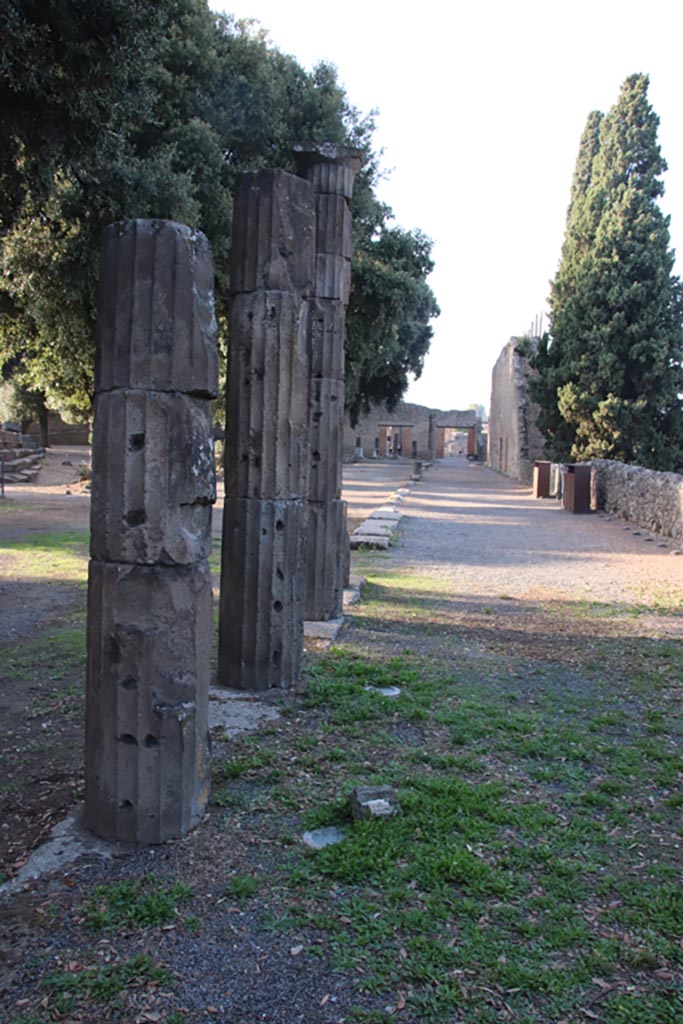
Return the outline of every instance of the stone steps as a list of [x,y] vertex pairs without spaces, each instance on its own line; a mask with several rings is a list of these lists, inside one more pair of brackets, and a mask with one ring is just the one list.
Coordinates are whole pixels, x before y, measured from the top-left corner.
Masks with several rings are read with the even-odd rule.
[[35,478],[42,467],[45,457],[45,450],[41,448],[33,449],[22,447],[10,447],[0,446],[0,459],[4,464],[4,479],[6,483],[19,483],[30,482]]

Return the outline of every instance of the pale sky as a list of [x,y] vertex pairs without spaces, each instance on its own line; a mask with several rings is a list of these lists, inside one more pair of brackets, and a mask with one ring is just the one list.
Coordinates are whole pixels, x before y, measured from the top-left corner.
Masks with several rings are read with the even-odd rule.
[[429,280],[442,311],[421,378],[410,386],[406,399],[437,408],[465,408],[475,401],[489,407],[492,366],[510,336],[526,332],[539,314],[546,313],[549,284],[559,260],[570,187],[581,133],[591,109],[606,111],[616,102],[624,78],[639,71],[650,75],[649,101],[660,118],[659,142],[668,165],[662,206],[671,216],[671,244],[683,254],[683,66],[681,43],[683,8],[672,0],[572,0],[492,0],[465,4],[434,0],[409,5],[390,0],[348,0],[332,4],[311,0],[209,0],[213,9],[259,20],[273,44],[310,70],[321,59],[335,64],[351,102],[363,113],[378,109],[375,148],[383,150],[382,168],[389,173],[377,192],[392,208],[398,225],[421,229],[433,239],[436,268]]

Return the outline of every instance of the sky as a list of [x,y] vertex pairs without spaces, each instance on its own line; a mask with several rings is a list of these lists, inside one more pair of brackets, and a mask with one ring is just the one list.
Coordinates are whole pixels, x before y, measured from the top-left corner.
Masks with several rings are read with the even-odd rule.
[[466,408],[474,402],[489,407],[492,367],[510,337],[528,332],[542,315],[547,326],[547,295],[560,258],[571,181],[581,135],[590,110],[607,111],[617,100],[623,80],[636,72],[650,75],[649,101],[660,118],[659,141],[668,166],[662,207],[671,217],[671,245],[682,253],[676,272],[683,275],[683,64],[680,41],[680,5],[672,0],[514,0],[482,0],[466,3],[436,0],[401,5],[394,0],[354,0],[329,4],[317,0],[210,0],[211,8],[255,20],[268,31],[271,43],[310,70],[319,60],[334,63],[351,102],[364,114],[376,109],[375,149],[382,150],[379,198],[391,206],[398,226],[422,230],[433,240],[434,271],[428,280],[441,309],[421,378],[410,385],[405,400],[443,409]]

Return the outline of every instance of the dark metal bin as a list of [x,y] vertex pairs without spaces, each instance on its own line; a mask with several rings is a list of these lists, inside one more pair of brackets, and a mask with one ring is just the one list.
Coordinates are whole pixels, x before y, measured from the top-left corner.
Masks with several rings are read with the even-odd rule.
[[533,496],[536,498],[548,498],[550,495],[550,469],[551,465],[550,461],[545,461],[539,460],[534,462],[533,477]]
[[563,506],[565,510],[577,514],[590,513],[591,481],[591,464],[575,464],[566,466],[563,476]]

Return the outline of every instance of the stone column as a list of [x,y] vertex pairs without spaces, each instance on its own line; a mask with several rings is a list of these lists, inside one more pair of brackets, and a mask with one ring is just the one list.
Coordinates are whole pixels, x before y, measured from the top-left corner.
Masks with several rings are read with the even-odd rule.
[[319,146],[296,146],[295,151],[299,172],[314,188],[316,213],[315,284],[311,307],[310,336],[310,430],[311,452],[308,500],[307,579],[305,609],[306,619],[317,621],[339,617],[342,611],[343,590],[347,581],[349,561],[345,503],[341,499],[342,444],[344,417],[344,366],[345,314],[350,292],[352,247],[350,201],[355,176],[361,165],[359,152],[350,148],[324,144]]
[[283,172],[264,171],[244,173],[238,181],[234,205],[231,280],[232,293],[227,391],[227,424],[225,446],[225,494],[220,603],[218,682],[220,686],[251,690],[290,686],[299,679],[303,639],[309,410],[308,297],[313,291],[315,208],[312,186],[299,177]]
[[382,429],[379,435],[377,448],[378,452],[381,457],[386,457],[387,453],[387,436],[386,429]]
[[86,708],[86,824],[101,837],[138,843],[157,843],[184,835],[202,817],[209,791],[208,692],[212,626],[212,590],[207,559],[211,550],[211,505],[216,498],[210,399],[216,396],[218,370],[213,307],[213,266],[205,236],[173,222],[136,220],[114,224],[104,232],[99,286],[94,414]]
[[435,456],[438,460],[444,458],[445,452],[445,427],[436,427],[436,441]]
[[428,428],[428,460],[433,462],[436,456],[436,418],[435,414],[431,413],[429,415]]
[[408,457],[412,454],[413,434],[413,430],[412,426],[407,426],[402,428],[401,445],[403,457]]

